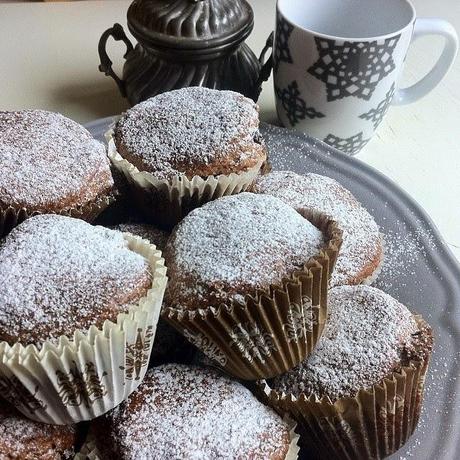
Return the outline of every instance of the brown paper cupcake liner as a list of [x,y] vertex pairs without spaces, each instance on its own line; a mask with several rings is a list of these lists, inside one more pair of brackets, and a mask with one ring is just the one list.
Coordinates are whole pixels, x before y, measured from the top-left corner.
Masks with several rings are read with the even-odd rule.
[[156,178],[153,174],[139,170],[117,152],[113,137],[113,128],[105,134],[108,144],[108,155],[115,168],[124,174],[138,205],[144,213],[148,217],[156,224],[165,228],[171,228],[192,210],[208,202],[226,195],[231,195],[246,191],[253,183],[261,169],[263,161],[259,162],[256,166],[242,173],[234,173],[227,175],[209,176],[205,178],[198,176],[189,179],[185,176],[178,176],[170,180],[166,179],[161,180]]
[[190,311],[165,305],[162,311],[162,316],[181,332],[189,341],[220,366],[226,373],[245,380],[254,380],[273,377],[285,372],[301,362],[310,354],[321,335],[327,316],[327,301],[328,281],[336,260],[341,243],[341,233],[336,224],[323,216],[311,213],[308,217],[329,239],[326,247],[308,261],[301,270],[297,271],[279,285],[272,285],[266,290],[260,290],[253,296],[246,296],[244,304],[233,302],[229,305],[222,304],[219,308],[212,307]]
[[[265,380],[257,383],[258,393],[262,400],[281,414],[289,413],[299,424],[302,441],[317,454],[319,458],[356,459],[380,459],[390,455],[403,446],[416,428],[421,410],[425,379],[429,361],[429,355],[419,361],[413,361],[368,390],[360,390],[354,398],[344,396],[333,403],[326,397],[320,399],[314,394],[307,395],[303,393],[297,398],[291,394],[280,393],[270,387]],[[416,317],[420,324],[425,324],[421,318]]]
[[[57,214],[81,219],[91,223],[109,206],[116,201],[116,193],[110,193],[110,194],[99,197],[94,200],[89,202],[84,205],[73,208],[66,209],[53,214]],[[28,218],[40,214],[44,214],[47,212],[30,212],[25,208],[15,208],[11,206],[5,207],[3,208],[0,204],[0,238],[6,235],[15,227]]]
[[55,342],[45,341],[39,348],[34,345],[24,346],[18,343],[11,346],[6,342],[0,342],[0,395],[14,405],[26,416],[37,421],[54,424],[68,424],[93,419],[112,409],[129,396],[140,384],[147,369],[167,279],[164,261],[155,246],[140,238],[125,233],[130,248],[144,257],[149,263],[153,277],[152,285],[146,296],[127,308],[127,312],[118,315],[116,323],[106,320],[100,329],[93,326],[86,332],[77,330],[73,337],[62,336]]
[[[74,460],[102,460],[103,457],[96,446],[94,434],[91,431],[86,441],[82,447],[80,451],[74,458]],[[283,417],[288,424],[290,429],[290,443],[288,451],[285,455],[284,460],[297,460],[298,458],[300,448],[299,445],[299,435],[295,431],[296,426],[296,422],[287,416],[285,414]],[[180,442],[180,439],[177,440]]]

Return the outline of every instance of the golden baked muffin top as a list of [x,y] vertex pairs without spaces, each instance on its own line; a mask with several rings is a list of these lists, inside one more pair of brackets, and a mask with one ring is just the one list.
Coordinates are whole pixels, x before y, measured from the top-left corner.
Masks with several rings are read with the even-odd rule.
[[314,256],[318,255],[326,243],[322,232],[292,208],[277,198],[267,195],[259,195],[244,192],[236,195],[220,198],[194,210],[176,226],[169,239],[165,251],[165,258],[169,272],[169,281],[165,298],[166,305],[175,308],[193,309],[215,307],[235,301],[243,303],[246,294],[255,295],[258,289],[268,290],[271,284],[277,284],[297,270],[301,269]]
[[193,458],[205,460],[250,459],[257,460],[284,459],[291,443],[288,425],[271,409],[263,405],[244,386],[212,369],[176,364],[168,364],[149,370],[141,386],[121,405],[96,421],[96,441],[104,459],[118,458],[131,459],[178,459]]
[[432,352],[432,333],[428,325],[415,317],[407,308],[391,296],[376,288],[364,285],[356,286],[343,285],[330,289],[328,303],[328,320],[322,335],[316,347],[308,358],[290,371],[273,379],[271,385],[275,390],[293,394],[298,397],[300,393],[314,394],[319,398],[326,396],[332,401],[342,397],[354,397],[360,389],[369,389],[405,366],[412,360],[422,360]]
[[269,194],[277,197],[300,212],[304,209],[312,210],[323,213],[336,222],[342,232],[342,244],[330,282],[331,286],[346,284],[358,284],[372,277],[378,270],[383,260],[383,247],[379,228],[374,219],[369,213],[349,191],[332,178],[312,173],[301,175],[291,171],[274,171],[266,175],[258,177],[253,188],[254,193]]
[[30,420],[18,412],[11,406],[5,402],[0,401],[0,459],[4,460],[9,459],[34,460],[69,460],[73,458],[75,454],[74,450],[76,439],[76,429],[74,425],[62,426],[57,426],[45,424]]
[[170,179],[177,176],[193,177],[235,173],[247,171],[266,159],[266,151],[258,129],[259,125],[258,108],[253,101],[236,92],[216,90],[200,87],[189,87],[160,94],[134,106],[123,115],[114,128],[114,138],[117,149],[121,156],[126,159],[140,170],[149,172],[159,179]]
[[113,181],[105,146],[93,138],[91,134],[84,127],[60,114],[41,110],[27,110],[12,112],[0,112],[0,208],[11,206],[17,209],[24,207],[30,212],[58,212],[84,205],[95,200],[100,196],[108,194],[113,189]]
[[115,321],[118,313],[127,311],[128,304],[137,302],[140,298],[146,295],[152,284],[152,277],[147,260],[130,249],[122,233],[101,227],[96,227],[78,219],[56,215],[38,215],[28,219],[13,230],[0,244],[0,339],[13,344],[18,341],[24,345],[33,344],[39,345],[46,340],[54,340],[64,334],[71,338],[77,329],[85,331],[92,325],[100,327],[106,319]]

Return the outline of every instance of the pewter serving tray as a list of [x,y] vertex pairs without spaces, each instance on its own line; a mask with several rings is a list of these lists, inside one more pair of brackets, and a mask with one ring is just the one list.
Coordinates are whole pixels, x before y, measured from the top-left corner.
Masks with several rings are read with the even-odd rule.
[[[423,315],[433,327],[435,336],[435,348],[428,374],[423,412],[417,429],[407,444],[391,457],[392,459],[441,460],[453,460],[460,457],[460,266],[444,242],[430,218],[413,199],[383,175],[355,158],[347,156],[323,143],[305,135],[270,125],[262,125],[262,132],[268,145],[273,169],[288,169],[300,173],[313,172],[334,178],[351,191],[364,205],[375,218],[384,235],[386,258],[382,272],[375,285],[392,295],[413,310]],[[113,118],[106,118],[89,123],[87,127],[100,141]]]

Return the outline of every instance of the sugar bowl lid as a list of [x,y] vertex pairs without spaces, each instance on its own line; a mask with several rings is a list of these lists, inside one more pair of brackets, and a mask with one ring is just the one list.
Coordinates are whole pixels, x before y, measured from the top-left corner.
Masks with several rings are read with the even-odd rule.
[[246,0],[134,0],[128,10],[128,26],[135,37],[141,42],[162,48],[199,49],[224,47],[244,40],[252,30],[254,17],[252,9]]

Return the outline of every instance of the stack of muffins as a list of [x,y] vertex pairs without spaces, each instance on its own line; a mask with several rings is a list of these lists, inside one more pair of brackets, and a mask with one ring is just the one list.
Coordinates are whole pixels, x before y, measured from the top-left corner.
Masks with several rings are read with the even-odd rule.
[[110,128],[107,151],[84,128],[62,116],[42,111],[0,112],[0,210],[0,361],[0,420],[0,458],[49,459],[81,458],[120,459],[298,459],[299,446],[318,457],[380,459],[399,449],[415,429],[421,408],[425,376],[432,347],[432,331],[427,323],[390,296],[370,285],[377,277],[383,261],[382,238],[375,220],[349,192],[332,179],[314,174],[301,175],[288,171],[269,172],[267,150],[259,131],[258,106],[238,93],[194,87],[165,93],[131,108]]

